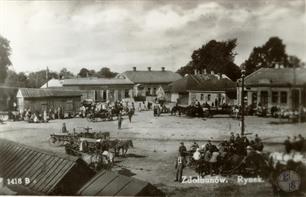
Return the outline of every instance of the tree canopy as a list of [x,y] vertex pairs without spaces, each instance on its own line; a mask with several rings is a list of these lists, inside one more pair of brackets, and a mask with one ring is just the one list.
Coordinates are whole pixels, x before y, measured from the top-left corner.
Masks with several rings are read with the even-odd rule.
[[0,35],[0,83],[3,83],[5,80],[7,76],[8,68],[11,64],[11,62],[9,58],[11,54],[11,48],[8,40]]
[[95,70],[90,70],[86,68],[83,68],[79,71],[78,76],[83,78],[87,77],[91,77],[106,78],[112,78],[114,77],[119,73],[113,72],[109,69],[111,68],[106,67],[102,67],[97,73]]
[[60,74],[58,74],[60,79],[67,79],[74,78],[74,74],[71,72],[66,68],[62,68],[59,73]]
[[276,37],[272,37],[263,45],[258,47],[254,47],[249,57],[242,65],[245,67],[247,75],[263,67],[266,68],[272,68],[277,66],[288,67],[299,67],[303,66],[303,64],[299,58],[295,56],[291,56],[286,53],[286,47],[282,40],[280,38]]
[[224,74],[231,79],[235,81],[240,77],[240,68],[234,64],[234,59],[236,55],[234,50],[237,45],[237,39],[233,39],[226,41],[220,41],[212,40],[205,44],[200,48],[194,51],[191,56],[191,60],[185,67],[181,67],[177,72],[183,75],[188,74],[192,74],[195,70],[199,73],[203,73],[204,69],[208,72],[213,71],[216,73]]
[[100,69],[101,70],[96,73],[97,77],[104,78],[112,78],[114,77],[119,73],[113,72],[109,69],[111,68],[106,67],[103,67]]

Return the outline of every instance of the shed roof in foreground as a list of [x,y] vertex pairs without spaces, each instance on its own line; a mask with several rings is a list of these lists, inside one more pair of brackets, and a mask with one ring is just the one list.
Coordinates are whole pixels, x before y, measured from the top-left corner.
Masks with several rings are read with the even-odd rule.
[[[87,166],[84,161],[76,157],[68,156],[54,153],[17,143],[8,140],[0,139],[0,176],[6,178],[23,178],[23,184],[13,185],[6,185],[11,189],[23,195],[34,194],[57,194],[53,191],[61,191],[61,187],[65,186],[62,181],[65,178],[77,175],[80,176],[80,173],[85,171],[92,176],[91,170]],[[69,187],[74,184],[78,184],[78,190],[90,177],[83,176],[84,181],[75,181],[74,183],[70,183]],[[29,178],[30,183],[25,185],[24,178]]]
[[125,176],[109,171],[102,170],[78,191],[76,195],[89,196],[163,196],[163,192],[162,192],[155,187],[149,183],[133,178]]

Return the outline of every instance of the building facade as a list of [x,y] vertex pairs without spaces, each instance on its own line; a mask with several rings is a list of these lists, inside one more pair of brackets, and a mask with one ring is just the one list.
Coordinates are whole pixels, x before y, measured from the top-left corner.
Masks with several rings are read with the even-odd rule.
[[170,83],[177,80],[183,78],[179,74],[174,72],[165,70],[164,66],[159,70],[152,70],[150,66],[146,71],[141,70],[137,70],[134,66],[132,71],[127,71],[117,75],[116,78],[121,79],[128,79],[134,83],[133,90],[133,97],[143,97],[148,101],[152,101],[156,98],[158,89],[161,88],[165,90]]
[[118,78],[107,79],[105,78],[77,78],[73,79],[65,79],[63,83],[63,89],[78,90],[82,92],[82,100],[90,99],[96,102],[104,102],[108,101],[112,102],[117,100],[128,99],[132,98],[133,87],[134,83],[128,79]]
[[197,101],[201,103],[201,104],[206,103],[212,106],[220,106],[226,103],[226,104],[230,105],[234,104],[236,91],[236,83],[227,78],[223,77],[219,75],[211,74],[197,74],[193,75],[187,75],[183,78],[174,82],[169,85],[171,94],[171,102],[176,102],[181,105],[189,105]]
[[[306,68],[299,68],[295,69],[291,68],[261,68],[245,78],[245,102],[247,102],[247,105],[252,105],[255,107],[261,106],[270,109],[274,106],[283,109],[291,109],[295,110],[302,106],[306,107]],[[240,104],[241,92],[241,86],[237,92]]]
[[65,112],[78,112],[81,105],[81,92],[77,91],[72,91],[53,89],[44,89],[24,88],[20,88],[17,93],[17,106],[19,111],[22,112],[25,110],[29,109],[33,112],[37,111],[38,112],[43,112],[44,110],[48,111],[50,109],[56,109],[62,107]]

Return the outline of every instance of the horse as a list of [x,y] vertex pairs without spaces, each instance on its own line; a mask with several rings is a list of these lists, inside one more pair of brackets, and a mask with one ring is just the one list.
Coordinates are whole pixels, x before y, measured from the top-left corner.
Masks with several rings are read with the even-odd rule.
[[122,151],[122,156],[126,156],[126,154],[128,150],[131,146],[132,149],[134,147],[133,144],[132,140],[118,140],[118,141],[114,148],[115,150],[115,155],[117,152],[119,156],[120,150],[121,149]]
[[98,171],[101,169],[110,169],[114,164],[114,156],[111,152],[105,151],[102,154],[100,153],[86,154],[88,153],[80,153],[80,155],[79,157],[86,162],[89,166],[90,167],[96,171]]

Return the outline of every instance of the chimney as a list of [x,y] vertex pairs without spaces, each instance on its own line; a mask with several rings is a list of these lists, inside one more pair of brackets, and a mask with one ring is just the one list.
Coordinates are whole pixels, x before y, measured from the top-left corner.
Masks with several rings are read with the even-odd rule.
[[164,71],[165,71],[165,67],[161,67],[161,70]]
[[136,67],[133,67],[133,71],[136,71]]
[[147,67],[149,72],[150,70],[151,72],[151,67]]

